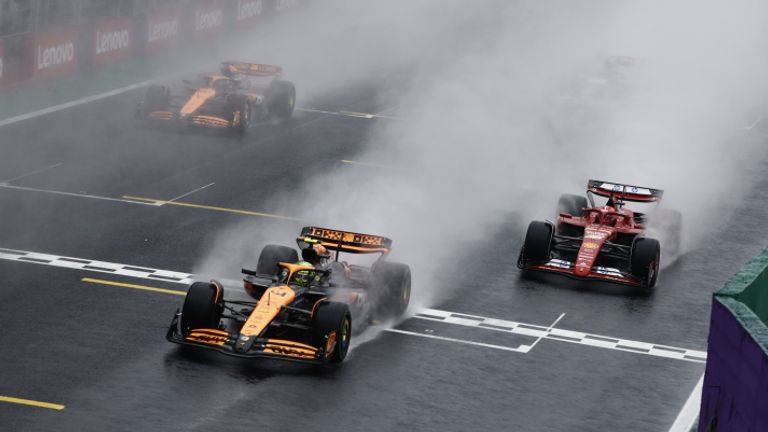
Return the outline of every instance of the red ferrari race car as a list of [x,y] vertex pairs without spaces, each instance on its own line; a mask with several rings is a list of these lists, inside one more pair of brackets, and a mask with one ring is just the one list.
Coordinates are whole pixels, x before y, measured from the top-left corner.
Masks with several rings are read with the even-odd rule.
[[[587,197],[567,194],[560,197],[557,223],[538,221],[530,222],[518,261],[518,267],[523,270],[546,271],[586,280],[599,280],[647,288],[654,287],[658,278],[661,253],[660,241],[646,236],[649,214],[632,211],[624,206],[626,202],[659,204],[663,195],[662,190],[595,180],[588,180]],[[666,209],[656,209],[649,215],[667,221],[668,229],[675,231],[667,245],[669,249],[676,251],[679,247],[679,233],[682,220],[679,212]],[[595,196],[608,198],[604,205],[595,206]]]

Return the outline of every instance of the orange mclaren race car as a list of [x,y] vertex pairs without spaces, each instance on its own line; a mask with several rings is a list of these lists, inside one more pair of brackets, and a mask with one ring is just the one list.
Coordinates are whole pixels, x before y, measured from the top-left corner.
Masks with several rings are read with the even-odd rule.
[[[556,223],[537,221],[530,222],[518,261],[518,268],[529,270],[553,272],[580,279],[599,280],[647,288],[655,286],[658,277],[660,262],[660,244],[658,240],[646,237],[648,214],[633,211],[625,207],[625,202],[658,204],[663,196],[663,190],[593,180],[589,180],[587,188],[588,199],[583,196],[569,194],[561,196],[558,207],[559,215]],[[664,219],[671,220],[673,234],[670,238],[679,239],[681,220],[679,212],[666,209],[655,209],[651,216],[667,215]],[[594,196],[608,198],[604,205],[595,206]],[[678,249],[677,239],[669,242],[669,249]]]
[[221,74],[203,76],[198,86],[184,80],[186,86],[184,94],[173,96],[169,87],[162,85],[153,85],[148,87],[143,101],[137,111],[137,117],[154,123],[172,122],[172,124],[234,130],[239,133],[243,133],[255,122],[271,119],[285,120],[291,117],[295,104],[295,87],[291,82],[282,80],[282,68],[278,66],[237,62],[223,62],[221,68]]
[[[410,297],[411,273],[407,265],[386,261],[393,241],[382,236],[354,233],[314,227],[305,227],[297,239],[303,258],[314,262],[300,261],[296,250],[287,246],[267,245],[262,251],[255,271],[244,269],[244,289],[253,299],[243,301],[226,299],[222,284],[216,281],[192,283],[182,307],[174,316],[167,333],[167,339],[175,343],[217,350],[225,354],[243,357],[277,358],[308,363],[339,363],[345,359],[353,332],[353,318],[357,323],[355,329],[360,330],[373,321],[401,315],[407,308]],[[370,267],[351,265],[338,260],[340,253],[379,255]],[[326,252],[318,256],[318,249]]]

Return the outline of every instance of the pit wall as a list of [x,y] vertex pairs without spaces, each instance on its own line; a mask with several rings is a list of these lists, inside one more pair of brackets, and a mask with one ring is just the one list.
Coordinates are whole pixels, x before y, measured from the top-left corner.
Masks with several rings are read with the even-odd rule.
[[714,294],[711,318],[707,361],[701,403],[698,432],[721,431],[768,431],[768,248],[747,264],[718,291]]

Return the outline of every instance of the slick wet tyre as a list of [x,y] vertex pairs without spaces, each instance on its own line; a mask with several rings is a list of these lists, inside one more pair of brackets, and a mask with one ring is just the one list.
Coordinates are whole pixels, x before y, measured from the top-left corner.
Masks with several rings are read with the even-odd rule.
[[232,130],[238,134],[245,134],[250,126],[252,113],[252,109],[250,101],[245,95],[239,94],[232,94],[227,97],[227,111],[230,113],[232,122],[238,121],[237,123],[232,125]]
[[187,334],[191,329],[206,328],[217,329],[221,317],[223,300],[223,289],[219,283],[195,282],[190,287],[185,298],[181,313],[181,318],[180,322],[182,334]]
[[170,91],[167,86],[159,85],[152,85],[147,88],[143,103],[143,114],[146,118],[153,111],[163,110],[168,108],[170,104]]
[[409,266],[399,263],[382,261],[376,264],[372,272],[376,280],[376,283],[380,286],[377,309],[377,317],[380,319],[387,319],[401,316],[406,310],[409,304],[411,291],[411,272]]
[[286,246],[270,244],[263,248],[260,254],[257,265],[256,273],[270,275],[276,275],[279,271],[279,263],[282,262],[294,263],[298,261],[298,254],[296,250]]
[[277,80],[271,84],[267,92],[267,99],[272,117],[280,121],[286,121],[291,118],[293,112],[295,107],[296,93],[294,84],[288,81]]
[[534,221],[529,224],[520,257],[521,264],[525,265],[545,262],[550,259],[550,253],[553,234],[553,226],[549,223],[538,221]]
[[632,247],[630,260],[631,272],[634,276],[640,279],[643,287],[648,288],[653,288],[656,284],[659,272],[660,256],[660,245],[658,241],[650,238],[640,237],[633,242]]
[[338,302],[324,302],[318,305],[312,317],[312,340],[314,346],[324,350],[326,355],[325,360],[330,363],[341,363],[345,358],[349,349],[352,333],[351,315],[347,304]]

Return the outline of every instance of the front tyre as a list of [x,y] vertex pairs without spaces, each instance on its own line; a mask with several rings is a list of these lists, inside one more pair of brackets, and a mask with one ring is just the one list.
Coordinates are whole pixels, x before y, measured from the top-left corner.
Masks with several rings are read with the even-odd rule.
[[223,308],[223,287],[217,282],[208,283],[206,282],[195,282],[190,287],[185,298],[181,313],[180,325],[182,334],[188,334],[190,330],[202,328],[217,329],[219,324]]
[[345,358],[348,352],[351,340],[352,330],[351,315],[347,304],[338,302],[324,302],[318,305],[312,317],[312,337],[313,345],[319,349],[322,349],[325,354],[324,360],[330,363],[341,363]]
[[660,256],[660,245],[658,240],[644,237],[639,237],[633,242],[632,247],[630,261],[630,270],[632,274],[640,280],[643,287],[648,288],[653,288],[656,284],[659,272]]
[[245,95],[237,94],[228,95],[227,102],[227,111],[231,114],[232,129],[239,134],[245,134],[249,127],[250,127],[252,115],[252,108],[250,100]]
[[518,267],[522,268],[531,264],[544,263],[550,259],[550,254],[554,228],[550,223],[539,221],[532,221],[529,225],[520,255],[518,263]]
[[279,264],[281,262],[294,263],[298,261],[298,254],[296,250],[287,246],[270,244],[264,247],[260,254],[257,265],[256,273],[270,275],[275,275],[280,271]]

